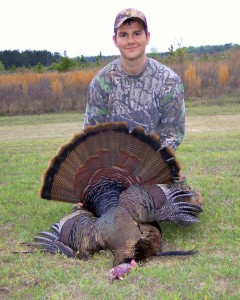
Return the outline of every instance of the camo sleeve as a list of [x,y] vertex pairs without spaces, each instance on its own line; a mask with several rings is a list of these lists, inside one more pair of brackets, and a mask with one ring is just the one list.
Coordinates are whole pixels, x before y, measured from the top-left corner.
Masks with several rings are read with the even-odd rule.
[[161,102],[161,110],[162,112],[160,128],[160,132],[157,132],[161,138],[163,146],[169,146],[173,149],[176,150],[178,146],[182,143],[184,137],[185,131],[185,111],[184,94],[184,90],[183,85],[180,79],[176,82],[175,80],[169,79],[169,82],[165,82],[168,84],[169,88],[163,99]]
[[87,103],[85,113],[85,117],[83,127],[85,127],[89,125],[94,125],[105,122],[107,113],[108,111],[108,104],[107,99],[108,99],[107,95],[104,91],[108,91],[108,87],[106,84],[103,88],[101,85],[101,80],[102,79],[97,76],[96,76],[89,85],[87,93]]

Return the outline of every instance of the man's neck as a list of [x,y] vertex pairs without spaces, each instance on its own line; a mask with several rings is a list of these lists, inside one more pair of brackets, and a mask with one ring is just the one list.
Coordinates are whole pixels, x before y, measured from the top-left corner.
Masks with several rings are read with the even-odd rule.
[[130,75],[136,75],[140,74],[143,70],[145,66],[147,60],[147,56],[134,60],[125,59],[124,57],[121,57],[121,61],[124,71]]

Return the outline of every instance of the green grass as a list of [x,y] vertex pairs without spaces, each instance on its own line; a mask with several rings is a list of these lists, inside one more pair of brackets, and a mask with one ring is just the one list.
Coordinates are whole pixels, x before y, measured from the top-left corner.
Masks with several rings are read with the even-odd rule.
[[221,114],[219,115],[238,114],[240,111],[240,98],[238,97],[223,97],[225,98],[208,99],[202,98],[186,99],[186,103],[187,113],[189,115],[212,115]]
[[75,113],[64,113],[60,114],[50,114],[22,116],[14,116],[14,119],[12,116],[8,116],[0,117],[0,124],[3,125],[7,126],[12,125],[25,125],[29,124],[33,125],[46,124],[50,124],[60,122],[78,122],[78,123],[83,121],[84,116],[83,114]]
[[87,261],[69,259],[60,255],[52,256],[39,253],[31,254],[14,254],[10,252],[24,250],[20,243],[24,241],[30,241],[37,232],[50,229],[50,225],[72,211],[72,204],[54,203],[37,198],[41,175],[50,159],[61,144],[67,142],[75,132],[81,129],[82,115],[74,114],[50,115],[19,117],[0,117],[0,165],[1,169],[0,186],[0,206],[1,212],[0,235],[0,299],[133,299],[192,299],[240,299],[239,289],[240,283],[239,271],[240,267],[239,246],[240,241],[239,226],[240,207],[239,203],[240,155],[240,109],[234,103],[230,106],[225,105],[224,114],[220,113],[220,106],[215,104],[208,106],[201,105],[196,106],[189,102],[186,137],[176,154],[192,187],[201,191],[205,200],[204,212],[201,216],[201,223],[190,227],[162,224],[164,249],[190,249],[196,246],[200,252],[194,257],[151,258],[134,271],[122,281],[111,283],[109,279],[109,271],[112,266],[112,254],[107,251],[99,253]]

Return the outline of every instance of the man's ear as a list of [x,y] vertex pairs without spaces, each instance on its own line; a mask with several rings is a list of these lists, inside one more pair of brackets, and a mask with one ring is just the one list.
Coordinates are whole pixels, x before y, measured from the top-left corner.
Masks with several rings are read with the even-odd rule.
[[112,39],[113,39],[115,46],[118,47],[116,36],[117,35],[113,35]]
[[147,46],[149,44],[150,40],[150,32],[148,32],[147,35]]

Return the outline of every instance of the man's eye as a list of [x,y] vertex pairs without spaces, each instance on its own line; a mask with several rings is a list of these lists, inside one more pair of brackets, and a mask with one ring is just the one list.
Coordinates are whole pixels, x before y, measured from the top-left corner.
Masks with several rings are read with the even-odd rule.
[[121,37],[126,37],[126,34],[125,33],[121,33],[120,36]]

